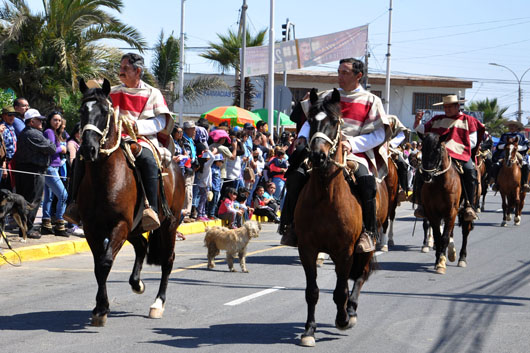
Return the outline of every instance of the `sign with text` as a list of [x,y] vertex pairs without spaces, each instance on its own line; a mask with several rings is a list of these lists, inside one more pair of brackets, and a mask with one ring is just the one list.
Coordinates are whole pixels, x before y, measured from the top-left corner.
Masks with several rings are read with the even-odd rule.
[[[343,58],[354,57],[359,57],[365,54],[368,31],[368,25],[326,35],[275,43],[274,56],[274,61],[275,72],[279,72],[302,68],[330,62],[337,61]],[[246,48],[245,76],[254,76],[268,73],[268,46],[261,46]]]

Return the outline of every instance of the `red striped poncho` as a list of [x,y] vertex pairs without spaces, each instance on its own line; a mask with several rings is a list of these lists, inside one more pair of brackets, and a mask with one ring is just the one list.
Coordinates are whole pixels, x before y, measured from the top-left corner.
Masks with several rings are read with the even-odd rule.
[[424,125],[424,129],[425,133],[431,132],[440,135],[438,136],[448,135],[445,141],[445,145],[448,151],[449,155],[453,158],[466,162],[474,155],[474,151],[471,150],[470,134],[477,132],[477,142],[476,146],[479,146],[483,138],[485,128],[483,124],[474,117],[461,113],[451,118],[445,115],[437,115]]

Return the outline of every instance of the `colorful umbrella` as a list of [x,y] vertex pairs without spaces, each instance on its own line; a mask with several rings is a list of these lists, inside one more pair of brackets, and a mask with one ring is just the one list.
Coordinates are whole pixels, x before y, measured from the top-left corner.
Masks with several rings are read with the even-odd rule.
[[[283,113],[276,110],[274,110],[274,123],[277,124],[278,118],[278,112],[280,115],[280,126],[287,126],[294,125],[296,124],[292,121],[291,121],[289,116]],[[260,118],[262,120],[266,122],[268,122],[268,109],[262,108],[264,109],[258,109],[253,111],[253,113],[257,114]]]
[[246,123],[251,123],[254,127],[256,122],[261,120],[259,116],[249,111],[236,106],[222,106],[213,109],[201,115],[202,118],[206,118],[210,122],[217,126],[221,123],[226,121],[231,126],[242,126]]

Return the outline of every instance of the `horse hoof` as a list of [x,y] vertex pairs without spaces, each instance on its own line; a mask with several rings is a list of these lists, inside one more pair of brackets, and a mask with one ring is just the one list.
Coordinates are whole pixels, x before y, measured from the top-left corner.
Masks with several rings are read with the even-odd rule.
[[315,347],[315,338],[312,336],[303,336],[301,339],[300,344],[301,346],[308,347]]
[[511,215],[509,215],[506,217],[506,221],[511,221]]
[[454,262],[456,259],[456,251],[455,247],[454,242],[450,241],[448,247],[448,258],[450,262]]
[[380,250],[380,251],[384,252],[388,252],[388,245],[383,245]]
[[446,274],[446,268],[444,267],[437,266],[436,269],[436,273],[439,274]]
[[350,329],[356,324],[357,320],[357,316],[350,316],[350,317],[346,325],[343,326],[339,325],[337,321],[335,321],[335,324],[336,328],[342,331]]
[[428,242],[428,246],[431,248],[435,247],[434,246],[434,239],[432,235],[430,237],[429,235]]
[[162,318],[164,310],[164,304],[160,298],[157,298],[153,304],[150,308],[149,317],[153,319],[158,319]]
[[506,227],[507,226],[507,222],[506,221],[502,221],[501,223],[501,227]]
[[518,221],[514,222],[515,227],[516,226],[519,226],[520,225],[520,221]]
[[483,211],[479,208],[477,208],[476,213],[480,213]]
[[467,267],[467,262],[462,260],[461,259],[458,263],[458,267],[462,267],[463,268]]
[[143,282],[143,281],[140,280],[139,283],[139,290],[134,290],[136,289],[132,288],[133,292],[137,294],[143,294],[145,290],[145,286]]
[[389,239],[388,242],[388,247],[394,247],[395,245],[394,241],[392,240],[394,239]]
[[422,246],[421,252],[424,253],[428,253],[430,251],[430,247],[428,246]]
[[91,325],[97,327],[101,327],[105,326],[107,319],[107,315],[103,315],[101,316],[93,314],[92,313],[91,324]]
[[480,208],[481,212],[484,212],[486,210],[484,209],[486,208],[482,207]]

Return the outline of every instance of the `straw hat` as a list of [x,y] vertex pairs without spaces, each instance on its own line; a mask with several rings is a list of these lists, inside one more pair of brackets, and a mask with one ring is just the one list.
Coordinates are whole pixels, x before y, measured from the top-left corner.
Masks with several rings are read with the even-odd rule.
[[511,126],[515,126],[520,130],[524,129],[523,128],[523,124],[520,122],[516,120],[507,120],[509,121],[504,121],[503,124],[508,127]]
[[459,100],[457,96],[458,95],[449,95],[443,97],[443,101],[442,102],[434,103],[433,106],[447,105],[452,104],[459,103],[463,103],[467,100]]

